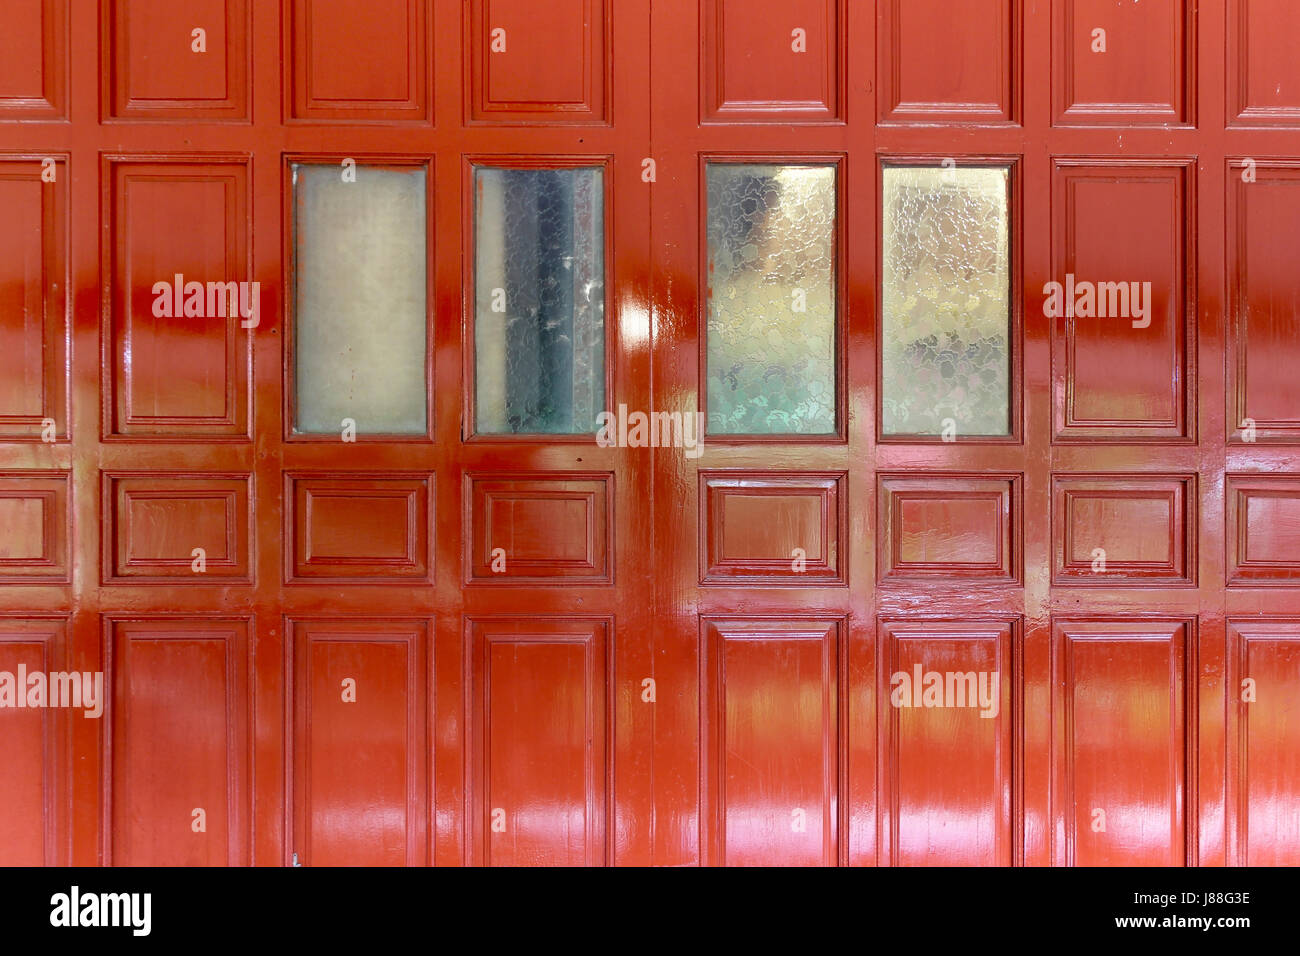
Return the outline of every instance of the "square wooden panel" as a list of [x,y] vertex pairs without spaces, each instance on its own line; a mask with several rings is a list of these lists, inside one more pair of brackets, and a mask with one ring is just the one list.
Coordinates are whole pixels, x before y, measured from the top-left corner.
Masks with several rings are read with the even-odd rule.
[[881,0],[879,10],[877,98],[880,123],[918,125],[949,124],[1005,125],[1020,122],[1022,78],[1021,60],[1023,0]]
[[607,123],[611,65],[610,46],[610,0],[549,0],[545,4],[529,0],[472,0],[467,5],[465,28],[467,117],[469,122],[524,123],[529,125],[600,124]]
[[[135,157],[107,156],[104,160],[104,221],[108,224],[103,245],[104,434],[106,438],[182,441],[247,441],[250,435],[252,329],[244,328],[239,309],[229,307],[228,283],[251,282],[250,158],[246,156]],[[189,283],[202,283],[204,295],[188,298]],[[176,315],[176,276],[181,276],[181,313]],[[254,290],[260,303],[264,298],[251,284],[244,287],[251,306]],[[184,315],[187,300],[205,316]]]
[[[109,615],[104,618],[105,689],[102,838],[104,864],[115,866],[248,866],[252,858],[253,804],[250,761],[252,713],[249,670],[252,623],[251,618],[213,616],[123,617]],[[204,830],[194,830],[195,810],[203,810]]]
[[285,117],[289,121],[328,122],[427,123],[432,119],[428,0],[373,0],[356,6],[323,0],[292,0],[285,4]]
[[1300,584],[1300,476],[1227,475],[1225,495],[1227,560],[1226,565],[1227,584],[1257,586]]
[[1052,0],[1053,34],[1053,121],[1056,126],[1190,126],[1195,124],[1196,75],[1196,5],[1188,0],[1144,0],[1140,3],[1109,0]]
[[1136,586],[1193,584],[1195,576],[1196,505],[1195,476],[1101,475],[1053,475],[1053,583],[1080,586]]
[[537,585],[563,586],[612,583],[613,525],[612,518],[613,474],[555,473],[497,474],[466,474],[464,495],[466,584]]
[[1300,6],[1290,0],[1227,0],[1226,54],[1227,120],[1229,126],[1266,126],[1294,128],[1300,126],[1300,75],[1295,52],[1295,37],[1300,34]]
[[1226,255],[1228,290],[1228,439],[1230,443],[1267,442],[1300,443],[1300,377],[1295,374],[1296,361],[1300,359],[1300,326],[1296,321],[1295,272],[1294,248],[1300,241],[1300,162],[1275,160],[1230,160],[1227,169],[1227,224]]
[[68,55],[68,0],[7,0],[4,6],[4,29],[0,33],[0,121],[62,120],[67,117]]
[[705,585],[779,586],[784,587],[839,585],[846,584],[845,557],[841,543],[847,541],[846,474],[751,471],[701,471],[699,477],[700,582]]
[[1054,442],[1189,441],[1195,435],[1195,416],[1189,414],[1196,392],[1196,286],[1194,161],[1181,159],[1105,160],[1055,158],[1054,162],[1052,280],[1061,288],[1057,306],[1049,309],[1053,297],[1044,289],[1041,307],[1052,326]]
[[878,570],[880,583],[924,580],[1000,584],[1018,583],[1021,579],[1020,476],[1000,476],[929,474],[903,475],[883,474],[879,476]]
[[[67,155],[55,153],[48,157],[24,156],[0,156],[0,208],[5,209],[6,227],[0,230],[0,441],[42,441],[45,434],[52,434],[56,441],[66,441],[69,434],[70,273],[68,192],[70,180]],[[42,179],[47,170],[54,182]]]
[[842,619],[702,618],[701,623],[701,831],[705,865],[835,865],[838,857],[839,827],[837,800],[842,772],[840,707]]
[[250,0],[190,0],[182,5],[169,0],[101,0],[101,60],[104,72],[102,109],[105,120],[132,120],[150,122],[249,121],[251,61]]
[[[71,779],[68,749],[68,718],[83,719],[86,708],[7,706],[0,708],[0,758],[5,768],[4,785],[0,787],[0,866],[11,867],[66,866],[69,795]],[[68,672],[68,619],[63,616],[23,616],[0,614],[0,672],[17,676],[23,668],[27,674]],[[24,702],[29,688],[15,681]]]
[[1129,619],[1053,620],[1051,659],[1052,770],[1051,801],[1053,822],[1052,863],[1059,866],[1195,866],[1194,843],[1187,824],[1187,807],[1196,807],[1195,774],[1189,772],[1187,714],[1196,714],[1195,666],[1195,625],[1188,620]]
[[431,527],[435,478],[430,474],[353,474],[287,473],[285,477],[285,562],[287,583],[331,582],[362,584],[407,584],[430,580],[432,568]]
[[[430,620],[415,618],[345,618],[334,615],[326,619],[286,619],[286,668],[292,676],[288,698],[288,721],[293,733],[289,748],[293,851],[285,845],[286,865],[295,851],[304,866],[423,866],[429,863],[430,748],[427,741],[432,708]],[[357,808],[364,808],[366,826],[353,825]]]
[[[1015,622],[1007,620],[959,621],[901,619],[880,621],[881,653],[878,688],[882,795],[887,804],[882,822],[888,863],[895,866],[1011,866],[1017,855],[1013,810],[1016,708],[1019,695]],[[967,821],[960,828],[950,825],[955,814]]]
[[[250,511],[251,475],[215,475],[167,473],[106,473],[103,477],[103,579],[106,584],[166,583],[177,585],[252,583],[250,550],[251,530]],[[202,549],[204,572],[195,571],[195,549]]]
[[613,709],[612,671],[614,655],[611,620],[603,618],[567,618],[538,615],[530,618],[467,618],[465,625],[465,727],[469,745],[466,754],[467,857],[472,866],[593,866],[611,862],[607,840]]
[[1300,711],[1294,690],[1300,683],[1300,621],[1293,619],[1251,619],[1227,621],[1227,770],[1228,866],[1300,866],[1300,738]]
[[779,14],[760,12],[744,0],[703,0],[701,7],[701,116],[703,122],[794,123],[842,121],[841,105],[844,97],[846,0],[795,0],[781,5]]
[[0,583],[23,584],[64,584],[70,581],[71,559],[71,473],[56,471],[0,471]]

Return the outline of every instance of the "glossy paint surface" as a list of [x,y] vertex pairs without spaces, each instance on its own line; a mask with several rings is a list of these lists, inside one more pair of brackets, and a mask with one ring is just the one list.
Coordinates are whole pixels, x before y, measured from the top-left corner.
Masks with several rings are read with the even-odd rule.
[[[1292,47],[1300,13],[1284,0],[863,0],[518,0],[396,0],[375,4],[0,0],[0,682],[0,864],[441,865],[1216,865],[1300,863],[1300,279],[1300,72]],[[299,260],[294,168],[313,167],[351,202],[387,202],[366,173],[423,184],[349,234],[350,214],[324,209],[324,259]],[[21,671],[103,674],[102,711],[17,705],[2,677]],[[1149,283],[1140,315],[1052,314],[1046,284]],[[997,180],[994,237],[964,228],[944,170]],[[187,283],[257,283],[257,318],[184,306]],[[502,190],[485,218],[477,181],[564,179],[589,168],[585,198]],[[614,444],[599,444],[569,412],[586,400],[614,413]],[[389,244],[419,249],[424,267],[385,283]],[[710,217],[711,169],[740,184]],[[322,308],[346,312],[333,339],[312,339]],[[898,207],[887,169],[926,186]],[[619,408],[656,419],[653,432],[619,428]],[[702,436],[684,425],[726,404],[744,421],[706,419]],[[815,170],[826,186],[803,196],[790,171]],[[573,341],[584,308],[604,337]]]

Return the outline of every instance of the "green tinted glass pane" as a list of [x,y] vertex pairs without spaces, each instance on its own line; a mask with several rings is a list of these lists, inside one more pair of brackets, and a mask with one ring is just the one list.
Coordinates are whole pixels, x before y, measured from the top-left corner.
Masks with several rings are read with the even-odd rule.
[[712,434],[833,434],[836,430],[836,310],[835,287],[836,184],[834,167],[743,164],[710,164],[707,169],[708,302],[707,323],[707,378],[708,428]]
[[475,170],[475,291],[476,431],[486,434],[578,434],[598,431],[597,417],[604,409],[605,370],[603,172],[602,168],[520,169],[481,167]]
[[1008,168],[885,167],[883,180],[881,393],[883,433],[887,435],[954,436],[1005,436],[1010,434],[1010,302]]
[[344,181],[339,165],[296,164],[293,169],[294,211],[294,274],[295,430],[301,433],[340,434],[344,418],[353,420],[358,434],[424,434],[427,428],[428,388],[427,381],[426,176],[423,168],[405,170],[357,167],[355,181]]

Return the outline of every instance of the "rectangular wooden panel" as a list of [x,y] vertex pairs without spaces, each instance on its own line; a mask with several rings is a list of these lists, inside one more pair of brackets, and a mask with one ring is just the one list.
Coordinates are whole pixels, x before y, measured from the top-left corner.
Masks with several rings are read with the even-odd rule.
[[375,0],[356,6],[329,0],[293,0],[285,5],[285,119],[315,122],[428,122],[431,118],[431,76],[429,52],[429,0]]
[[1196,5],[1185,0],[1147,0],[1138,4],[1108,0],[1053,0],[1053,113],[1055,125],[1185,126],[1194,124],[1196,85]]
[[66,93],[68,80],[68,0],[6,0],[0,8],[3,12],[4,30],[0,32],[0,120],[58,120],[66,117],[67,107]]
[[613,474],[554,473],[466,474],[464,492],[467,584],[551,585],[604,584],[612,583],[613,524],[611,518],[614,478]]
[[790,123],[839,121],[844,92],[845,0],[797,0],[782,4],[779,11],[761,11],[743,0],[705,0],[701,4],[701,115],[704,122],[767,122]]
[[47,158],[0,157],[0,208],[6,209],[6,227],[0,230],[0,440],[65,440],[69,433],[68,409],[69,301],[70,271],[67,195],[70,181],[66,154],[55,154]]
[[1300,580],[1300,477],[1280,476],[1227,475],[1225,500],[1227,541],[1227,585],[1293,585]]
[[1053,623],[1052,674],[1054,864],[1059,865],[1104,866],[1181,866],[1196,860],[1190,851],[1186,808],[1196,806],[1187,761],[1187,713],[1194,713],[1194,682],[1189,688],[1187,660],[1195,655],[1190,622],[1132,618],[1128,620],[1058,620]]
[[1053,477],[1053,583],[1081,586],[1129,586],[1190,584],[1194,581],[1196,528],[1195,476],[1099,475],[1057,475]]
[[1187,160],[1100,160],[1054,159],[1052,284],[1044,288],[1044,313],[1052,323],[1055,441],[1186,440],[1194,434],[1194,418],[1187,413],[1195,391],[1195,217],[1193,212],[1192,163]]
[[69,713],[83,718],[84,710],[28,706],[33,674],[43,674],[47,682],[51,673],[67,672],[67,621],[62,618],[27,618],[0,616],[0,766],[4,766],[4,784],[0,788],[0,867],[65,865],[66,815],[69,787],[66,729]]
[[1229,344],[1228,376],[1229,438],[1231,442],[1300,442],[1300,378],[1294,371],[1300,356],[1300,295],[1295,278],[1295,258],[1292,251],[1300,240],[1300,161],[1230,160],[1227,172],[1227,229],[1226,250],[1228,290]]
[[1006,124],[1020,121],[1022,0],[964,0],[959,5],[945,0],[884,0],[880,4],[877,77],[879,121],[888,124]]
[[1294,39],[1300,32],[1300,7],[1291,0],[1227,0],[1226,56],[1227,60],[1227,118],[1230,126],[1265,126],[1300,127],[1300,71],[1297,67]]
[[887,857],[891,865],[1010,866],[1015,854],[1013,758],[1017,744],[1012,732],[1017,720],[1012,707],[1018,679],[1013,663],[1013,623],[1009,621],[952,621],[894,620],[881,622],[880,714],[883,799]]
[[465,41],[467,121],[540,124],[606,123],[611,68],[609,0],[552,0],[542,5],[529,0],[474,0],[467,4]]
[[535,865],[590,866],[607,862],[608,732],[612,702],[609,670],[613,661],[609,620],[541,617],[528,620],[496,618],[466,620],[466,721],[471,743],[467,756],[469,862],[478,865],[509,866]]
[[56,471],[0,471],[0,583],[33,584],[58,584],[70,581],[71,559],[71,477],[69,473]]
[[168,0],[101,0],[101,60],[105,74],[102,89],[104,119],[186,122],[196,121],[248,121],[249,115],[251,63],[250,0],[193,0],[181,5]]
[[239,304],[232,308],[230,292],[252,305],[261,288],[251,283],[251,223],[248,192],[249,158],[175,158],[160,162],[138,157],[105,157],[104,218],[110,224],[103,247],[105,330],[103,338],[106,395],[104,429],[106,436],[191,441],[248,440],[252,339]]
[[251,582],[250,545],[251,536],[250,513],[251,475],[148,473],[106,473],[103,478],[103,566],[105,583],[203,584],[216,579],[223,583]]
[[246,618],[192,617],[104,619],[106,684],[111,687],[107,707],[104,813],[105,861],[112,866],[208,866],[249,865],[251,852],[252,804],[249,764],[251,709],[249,666],[251,622]]
[[702,691],[701,836],[708,865],[835,865],[838,851],[837,798],[840,776],[839,665],[841,622],[830,620],[793,621],[758,619],[701,620],[701,687]]
[[1253,620],[1228,621],[1228,829],[1228,863],[1235,866],[1300,866],[1300,705],[1300,622],[1293,620]]
[[878,572],[881,583],[923,579],[951,579],[969,583],[1013,583],[1021,579],[1020,480],[1017,476],[915,474],[881,474],[879,495]]
[[293,727],[292,758],[293,853],[304,866],[420,866],[428,862],[428,814],[430,759],[426,744],[430,713],[428,621],[416,619],[293,620],[286,624],[293,683],[288,724]]
[[434,476],[425,474],[325,474],[287,473],[285,480],[285,554],[286,582],[293,583],[314,580],[359,583],[401,583],[429,579],[432,565],[430,520],[433,512]]
[[817,473],[750,471],[704,471],[700,473],[700,579],[702,584],[797,586],[843,584],[847,580],[843,542],[848,540],[847,475],[840,473]]

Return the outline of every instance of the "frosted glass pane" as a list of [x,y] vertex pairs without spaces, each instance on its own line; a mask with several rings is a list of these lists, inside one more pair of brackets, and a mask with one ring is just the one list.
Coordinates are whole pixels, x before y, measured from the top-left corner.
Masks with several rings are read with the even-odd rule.
[[707,336],[707,392],[709,432],[716,434],[831,434],[836,430],[835,167],[743,164],[710,164],[707,170],[708,301]]
[[476,431],[480,433],[575,434],[596,432],[605,400],[605,380],[603,171],[599,168],[515,169],[481,167],[476,170],[475,291]]
[[423,434],[427,431],[426,334],[426,177],[423,169],[398,170],[357,167],[355,181],[344,182],[339,164],[294,166],[294,181],[296,430],[301,433],[341,433],[343,419],[353,419],[358,434]]
[[1008,168],[885,167],[883,180],[882,297],[882,418],[884,435],[942,436],[948,419],[952,435],[960,436],[1004,436],[1010,434],[1010,308]]

